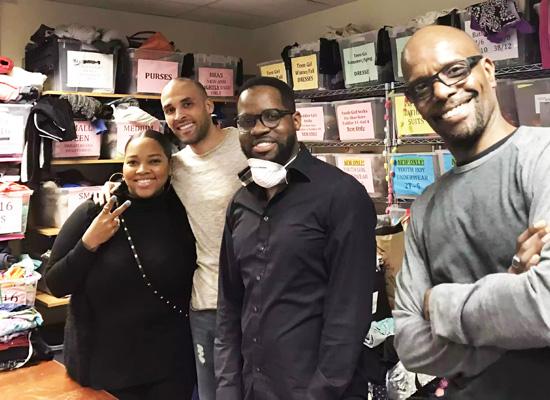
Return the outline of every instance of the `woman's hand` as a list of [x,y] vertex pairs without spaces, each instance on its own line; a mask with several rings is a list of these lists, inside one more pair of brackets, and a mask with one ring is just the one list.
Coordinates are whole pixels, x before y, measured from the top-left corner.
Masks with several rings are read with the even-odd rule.
[[115,204],[117,199],[116,196],[112,196],[105,205],[100,213],[96,217],[83,235],[82,240],[84,247],[89,250],[95,252],[99,246],[107,241],[117,232],[120,227],[120,221],[119,216],[130,206],[131,202],[127,200],[120,206],[111,212],[111,210]]
[[520,274],[527,271],[532,267],[537,265],[540,261],[540,255],[543,248],[550,240],[550,227],[547,226],[545,221],[539,221],[522,233],[517,240],[516,253],[512,261],[512,265],[509,267],[508,272],[516,274]]

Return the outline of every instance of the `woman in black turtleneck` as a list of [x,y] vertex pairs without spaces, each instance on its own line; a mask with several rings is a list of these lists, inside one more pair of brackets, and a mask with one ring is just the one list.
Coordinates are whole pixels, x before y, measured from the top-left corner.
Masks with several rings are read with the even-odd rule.
[[120,399],[190,399],[195,381],[195,366],[187,313],[191,290],[193,273],[196,266],[195,243],[184,208],[169,183],[170,144],[164,135],[154,131],[147,131],[129,141],[126,147],[123,169],[124,182],[104,208],[97,207],[90,199],[76,209],[63,226],[54,244],[45,277],[48,286],[55,296],[72,295],[65,330],[64,354],[68,374],[82,385],[109,391]]

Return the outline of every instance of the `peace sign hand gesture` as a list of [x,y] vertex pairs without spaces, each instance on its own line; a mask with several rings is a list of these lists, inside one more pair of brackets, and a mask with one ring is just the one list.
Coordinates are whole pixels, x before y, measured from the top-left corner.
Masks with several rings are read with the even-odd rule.
[[111,211],[117,200],[116,196],[112,196],[104,206],[102,210],[92,222],[84,234],[82,240],[84,247],[90,251],[95,252],[100,245],[106,242],[117,232],[120,227],[120,221],[119,216],[130,206],[131,202],[127,200],[120,206],[111,212]]

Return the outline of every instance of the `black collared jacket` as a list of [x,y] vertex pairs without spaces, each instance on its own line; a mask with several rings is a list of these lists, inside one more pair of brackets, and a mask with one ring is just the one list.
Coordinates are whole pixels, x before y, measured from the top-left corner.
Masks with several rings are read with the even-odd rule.
[[243,172],[241,179],[246,186],[238,191],[229,206],[221,251],[216,349],[217,398],[225,400],[333,400],[345,398],[346,391],[352,382],[363,340],[371,321],[373,281],[376,255],[375,235],[376,215],[373,204],[364,187],[354,178],[338,169],[315,158],[302,146],[297,158],[288,167],[287,186],[270,200],[266,200],[265,191],[254,183],[246,181],[251,175]]

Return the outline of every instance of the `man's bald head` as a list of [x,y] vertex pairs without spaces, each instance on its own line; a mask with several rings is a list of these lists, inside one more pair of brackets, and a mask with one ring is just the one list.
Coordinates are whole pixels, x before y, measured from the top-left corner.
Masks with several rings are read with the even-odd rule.
[[411,66],[424,62],[428,64],[433,62],[446,63],[458,58],[463,58],[480,54],[480,50],[474,40],[465,32],[458,29],[446,26],[437,25],[433,25],[418,30],[408,41],[402,53],[402,67],[404,76],[407,81],[411,81]]

